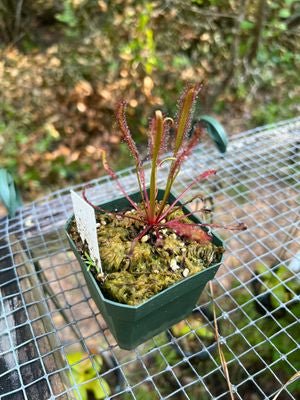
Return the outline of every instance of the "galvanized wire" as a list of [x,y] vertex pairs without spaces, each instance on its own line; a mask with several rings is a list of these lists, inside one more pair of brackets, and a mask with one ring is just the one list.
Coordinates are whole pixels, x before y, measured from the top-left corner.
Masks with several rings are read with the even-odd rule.
[[[43,399],[55,399],[80,398],[79,386],[72,368],[66,361],[66,355],[73,351],[81,351],[94,364],[94,374],[88,382],[102,377],[110,383],[110,399],[143,399],[143,389],[154,399],[228,399],[229,394],[215,345],[194,334],[195,330],[190,324],[190,331],[177,338],[172,331],[159,335],[130,352],[119,349],[89,294],[77,261],[70,250],[62,228],[72,211],[68,187],[21,208],[15,218],[0,220],[0,325],[1,329],[0,348],[0,377],[0,397],[4,399],[34,399],[39,387],[43,389]],[[213,208],[212,218],[219,223],[227,223],[236,220],[246,223],[250,229],[241,233],[220,232],[225,239],[226,251],[224,262],[214,282],[215,299],[211,300],[208,291],[202,295],[197,308],[202,316],[199,328],[206,328],[213,333],[213,322],[203,311],[203,306],[208,307],[215,303],[223,350],[226,356],[235,398],[271,399],[300,366],[299,319],[299,296],[290,285],[293,280],[300,279],[299,266],[286,277],[279,277],[276,269],[280,264],[289,267],[299,251],[300,149],[300,117],[233,136],[226,155],[221,155],[208,143],[199,146],[186,163],[174,187],[178,194],[201,170],[216,168],[218,172],[217,178],[194,187],[193,194],[201,189]],[[90,182],[88,195],[95,204],[120,196],[115,184],[107,176]],[[267,276],[275,279],[272,295],[276,305],[271,308],[257,297],[255,287],[268,292]],[[136,191],[136,180],[132,168],[118,173],[128,192]],[[286,387],[281,395],[282,399],[297,399],[300,394],[300,384]],[[94,361],[95,353],[107,360],[105,369],[98,371]],[[185,344],[190,341],[197,344],[192,353],[185,352]],[[162,185],[166,177],[165,167],[158,176]],[[22,348],[31,349],[31,354],[22,357]],[[290,295],[283,298],[280,289],[289,290]],[[201,360],[202,351],[206,349],[207,359]],[[267,267],[267,271],[257,270],[262,264]],[[73,189],[81,191],[84,185],[77,185]],[[5,385],[6,382],[15,382],[14,386]],[[3,281],[4,273],[10,279]]]

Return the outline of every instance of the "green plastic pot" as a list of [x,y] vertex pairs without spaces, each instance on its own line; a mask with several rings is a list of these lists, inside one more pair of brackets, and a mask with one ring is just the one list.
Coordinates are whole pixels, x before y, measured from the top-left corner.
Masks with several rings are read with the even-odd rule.
[[[87,270],[86,265],[68,232],[74,216],[72,216],[66,224],[65,229],[71,248],[79,262],[90,293],[118,344],[121,348],[130,350],[182,320],[191,313],[208,281],[214,278],[222,260],[206,269],[189,277],[185,278],[159,293],[155,295],[140,305],[134,306],[123,304],[105,298],[97,281],[91,272]],[[108,211],[120,210],[128,208],[128,201],[123,197],[100,205],[101,207]],[[223,246],[222,241],[213,233],[213,243],[219,246]],[[137,202],[141,200],[140,191],[131,195],[132,199]],[[162,199],[164,191],[158,190],[158,200]],[[197,222],[201,221],[195,216],[191,216],[191,220]],[[174,202],[175,198],[171,193],[169,200]],[[185,213],[190,212],[188,208],[182,207]]]

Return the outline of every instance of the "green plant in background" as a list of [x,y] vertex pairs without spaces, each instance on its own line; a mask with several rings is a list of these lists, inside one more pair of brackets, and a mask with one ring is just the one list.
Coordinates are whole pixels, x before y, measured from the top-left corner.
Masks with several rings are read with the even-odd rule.
[[172,332],[174,336],[179,337],[189,335],[188,338],[189,341],[194,339],[197,336],[204,339],[210,340],[214,339],[215,335],[213,329],[209,327],[205,326],[205,322],[200,320],[202,319],[191,316],[190,318],[187,318],[187,322],[185,321],[181,321],[183,322],[177,324],[172,328]]
[[56,14],[56,19],[60,22],[64,23],[65,24],[70,28],[74,28],[77,26],[78,22],[74,8],[72,0],[65,0],[61,3],[63,4],[63,9],[60,13]]
[[[277,376],[281,376],[282,382],[286,382],[294,373],[294,368],[300,371],[300,351],[297,345],[299,338],[299,330],[298,323],[300,316],[300,305],[299,298],[300,284],[293,273],[283,265],[273,268],[273,273],[266,265],[258,264],[256,268],[260,280],[253,282],[253,294],[239,286],[235,293],[235,311],[232,317],[241,334],[232,335],[228,341],[229,348],[234,348],[240,354],[247,353],[246,357],[242,356],[241,361],[246,369],[256,371],[261,369],[261,360],[268,364],[270,369]],[[299,382],[295,382],[288,388],[295,396],[300,395]],[[266,379],[261,373],[255,378],[258,384],[266,388]],[[225,336],[230,336],[231,327],[224,323],[223,330]],[[235,379],[242,381],[244,372],[237,369]],[[229,350],[224,348],[226,359],[230,360],[232,356]],[[292,313],[285,309],[291,307]],[[242,334],[247,341],[241,339]],[[241,285],[237,281],[235,285]],[[285,307],[281,308],[284,303]]]
[[[55,19],[63,25],[63,29],[64,35],[72,40],[77,39],[80,35],[80,33],[84,24],[84,20],[86,17],[85,13],[84,8],[88,3],[84,0],[63,0],[61,3],[59,12],[55,14]],[[75,60],[74,64],[77,62]]]
[[300,304],[300,301],[296,299],[300,294],[300,282],[298,278],[284,265],[279,265],[272,268],[272,272],[265,264],[256,264],[256,273],[259,274],[261,280],[263,284],[259,285],[260,286],[259,293],[264,294],[270,295],[270,305],[275,309],[279,307],[283,304],[286,304],[289,308],[292,303],[293,305],[293,300],[295,300],[295,304]]
[[[142,65],[147,75],[152,75],[153,69],[159,67],[159,59],[156,50],[156,46],[154,38],[154,32],[151,26],[151,21],[154,5],[150,2],[143,2],[143,8],[140,12],[134,25],[135,28],[130,41],[124,45],[121,50],[121,54],[124,57],[129,59],[135,69],[138,64]],[[135,14],[131,13],[129,17],[129,22],[134,17],[135,19]]]
[[111,392],[110,388],[106,380],[101,377],[96,379],[97,373],[101,372],[103,365],[103,360],[101,356],[97,355],[93,356],[93,363],[86,353],[76,352],[67,354],[67,360],[70,366],[71,370],[69,374],[69,378],[72,386],[77,385],[80,394],[76,393],[76,398],[80,400],[88,400],[90,395],[95,400],[99,400],[107,398]]

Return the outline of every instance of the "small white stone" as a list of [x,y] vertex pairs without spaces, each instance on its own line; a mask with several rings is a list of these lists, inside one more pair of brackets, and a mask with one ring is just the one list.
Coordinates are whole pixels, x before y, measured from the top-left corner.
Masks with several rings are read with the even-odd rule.
[[183,277],[187,277],[188,276],[190,271],[189,270],[188,268],[185,268],[182,273]]
[[105,275],[103,273],[99,273],[97,276],[97,280],[102,281],[103,282],[105,278]]
[[96,223],[96,228],[98,228],[102,225],[99,223],[100,222]]
[[26,220],[25,218],[25,223],[23,224],[27,227],[32,227],[34,224],[31,218],[27,218]]
[[176,258],[172,259],[170,263],[170,268],[173,270],[171,271],[175,271],[179,269],[180,268],[177,263],[176,259],[174,259]]
[[182,247],[181,250],[182,253],[185,253],[186,252],[186,248],[184,247]]
[[166,223],[166,219],[164,219],[160,221],[163,225],[164,224]]
[[101,220],[101,225],[105,226],[106,225],[106,221],[105,220]]
[[166,235],[167,231],[167,229],[162,229],[161,232],[163,235]]
[[141,238],[141,242],[145,243],[146,242],[149,240],[149,235],[145,235]]

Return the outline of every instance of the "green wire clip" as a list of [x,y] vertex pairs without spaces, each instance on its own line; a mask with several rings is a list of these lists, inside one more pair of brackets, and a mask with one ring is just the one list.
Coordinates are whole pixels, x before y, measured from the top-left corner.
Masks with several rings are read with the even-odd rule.
[[7,210],[10,217],[14,217],[17,209],[22,205],[22,201],[18,190],[10,173],[4,169],[0,169],[0,200],[4,205]]
[[225,153],[227,148],[228,142],[228,137],[225,130],[221,124],[214,118],[210,116],[206,115],[201,115],[198,120],[199,122],[203,122],[211,139],[214,141],[218,149],[221,153]]

